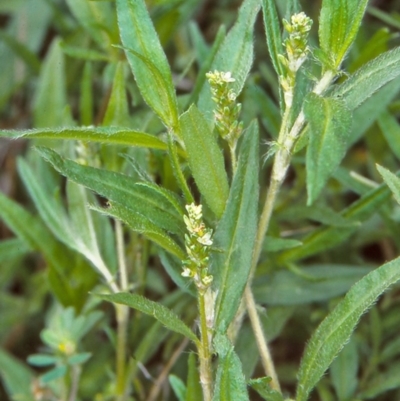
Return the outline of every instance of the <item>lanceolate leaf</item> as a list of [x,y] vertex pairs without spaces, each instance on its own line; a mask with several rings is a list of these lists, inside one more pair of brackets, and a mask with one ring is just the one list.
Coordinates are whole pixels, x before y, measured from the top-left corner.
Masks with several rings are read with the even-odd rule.
[[[239,94],[243,88],[244,84],[253,62],[253,26],[260,7],[261,0],[245,0],[240,8],[237,20],[234,26],[230,30],[218,51],[210,69],[212,71],[216,70],[224,72],[231,72],[232,76],[235,80],[232,86],[235,93]],[[212,118],[213,101],[212,100],[209,85],[204,86],[199,99],[199,109],[206,115],[207,119]]]
[[323,188],[330,175],[335,171],[345,154],[347,149],[347,144],[351,131],[351,114],[343,101],[330,98],[323,98],[311,92],[307,98],[304,109],[305,116],[309,122],[310,129],[306,163],[307,171],[307,181],[308,205],[312,204]]
[[355,39],[369,0],[323,0],[319,21],[319,36],[321,49],[324,51],[330,61],[329,68],[338,69],[341,63]]
[[141,182],[134,182],[131,177],[118,173],[106,170],[81,165],[70,160],[64,159],[55,152],[50,149],[44,148],[38,148],[42,156],[53,165],[55,169],[75,182],[83,185],[112,201],[143,215],[147,219],[151,221],[162,228],[175,233],[182,233],[184,230],[184,225],[182,217],[183,210],[178,200],[170,193],[154,184]]
[[162,48],[158,37],[143,0],[116,0],[117,11],[120,34],[123,46],[127,49],[125,52],[139,88],[144,99],[161,119],[168,128],[176,129],[178,125],[178,108],[170,68],[166,57]]
[[264,26],[266,34],[266,38],[268,46],[269,53],[275,70],[278,76],[282,75],[282,68],[277,55],[284,53],[283,49],[282,42],[281,28],[279,22],[278,14],[276,9],[275,0],[263,0],[262,5],[264,21]]
[[374,59],[359,69],[342,84],[335,89],[332,95],[333,96],[341,98],[346,101],[347,106],[350,110],[354,110],[362,103],[380,88],[400,75],[400,47],[399,47],[384,53]]
[[394,174],[381,166],[377,165],[377,169],[392,192],[397,202],[400,204],[400,179]]
[[223,251],[212,254],[211,271],[214,278],[213,289],[218,292],[215,310],[215,327],[217,331],[224,333],[237,311],[249,274],[256,231],[257,222],[259,157],[258,150],[258,126],[254,121],[245,134],[241,146],[237,171],[234,177],[226,209],[214,235],[215,247]]
[[193,331],[169,309],[162,305],[136,294],[126,293],[119,293],[115,294],[96,294],[102,299],[114,303],[126,305],[145,314],[152,316],[164,325],[168,329],[183,335],[189,339],[196,343],[199,341]]
[[357,324],[360,318],[373,304],[382,293],[391,285],[400,279],[400,257],[384,265],[370,273],[353,286],[346,296],[325,319],[314,333],[306,348],[304,355],[301,362],[299,371],[296,401],[306,401],[310,393],[333,360],[349,339]]
[[396,156],[399,161],[400,159],[400,125],[395,116],[386,111],[380,115],[378,119],[378,124],[391,150]]
[[120,220],[127,224],[132,230],[140,233],[166,250],[176,256],[181,260],[185,260],[186,256],[182,249],[172,238],[168,236],[166,232],[153,223],[146,217],[128,208],[117,203],[113,203],[111,206],[105,209],[94,207],[91,208]]
[[[317,229],[313,232],[302,239],[303,245],[283,252],[278,258],[278,262],[283,264],[304,258],[326,250],[347,240],[353,232],[357,230],[357,226],[353,227],[322,227]],[[341,212],[342,216],[352,222],[363,222],[372,216],[390,197],[390,192],[386,185],[381,185],[363,196],[357,201]]]
[[169,147],[165,142],[152,135],[146,133],[125,128],[109,127],[82,127],[76,128],[72,127],[68,128],[53,129],[45,128],[20,131],[8,130],[0,130],[0,137],[36,139],[59,139],[76,140],[98,142],[108,144],[123,145],[137,147],[144,147],[165,150]]
[[190,168],[197,185],[206,202],[213,212],[220,218],[224,211],[229,192],[228,178],[225,169],[224,160],[221,149],[219,148],[216,137],[210,129],[205,118],[199,111],[194,104],[190,109],[180,117],[182,135],[187,150]]
[[218,334],[214,340],[215,349],[218,354],[219,358],[213,401],[248,401],[249,399],[247,391],[245,378],[243,374],[240,360],[234,350],[234,348],[225,335]]

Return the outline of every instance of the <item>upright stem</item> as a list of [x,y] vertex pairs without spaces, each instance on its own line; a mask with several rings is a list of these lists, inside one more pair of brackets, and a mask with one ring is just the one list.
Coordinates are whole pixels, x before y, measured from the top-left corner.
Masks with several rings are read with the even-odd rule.
[[[263,208],[258,227],[250,274],[244,295],[252,327],[260,354],[261,361],[267,375],[271,377],[271,386],[280,392],[280,387],[272,359],[257,311],[255,301],[252,293],[251,286],[252,281],[261,252],[264,239],[268,229],[274,206],[278,193],[286,175],[291,159],[291,154],[294,144],[300,133],[305,123],[305,117],[303,111],[299,113],[291,129],[289,127],[289,118],[291,110],[288,106],[283,115],[281,127],[278,139],[278,149],[275,155],[273,164],[271,181]],[[320,94],[327,89],[335,75],[333,71],[327,71],[313,89],[313,93]]]
[[[117,341],[116,364],[117,383],[116,387],[117,397],[117,401],[124,401],[126,398],[126,355],[127,333],[129,312],[129,308],[124,305],[116,305],[117,325]],[[122,291],[127,291],[129,283],[125,259],[124,248],[123,229],[120,220],[115,220],[116,239],[116,243],[118,259],[118,263],[120,287]]]
[[198,303],[200,319],[201,342],[198,350],[199,354],[200,374],[200,380],[203,391],[203,397],[204,401],[212,401],[213,394],[212,393],[212,374],[211,353],[209,341],[208,336],[208,330],[206,310],[205,303],[205,296],[202,292],[198,292]]

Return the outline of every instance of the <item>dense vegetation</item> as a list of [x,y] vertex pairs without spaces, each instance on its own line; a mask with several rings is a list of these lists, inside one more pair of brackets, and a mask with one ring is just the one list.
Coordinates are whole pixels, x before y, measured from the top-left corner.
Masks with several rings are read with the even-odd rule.
[[400,278],[400,179],[396,176],[400,159],[400,50],[399,45],[400,1],[336,0],[309,1],[282,0],[0,0],[0,399],[8,401],[161,400],[196,401],[249,400],[394,401],[400,398],[400,294],[397,282]]

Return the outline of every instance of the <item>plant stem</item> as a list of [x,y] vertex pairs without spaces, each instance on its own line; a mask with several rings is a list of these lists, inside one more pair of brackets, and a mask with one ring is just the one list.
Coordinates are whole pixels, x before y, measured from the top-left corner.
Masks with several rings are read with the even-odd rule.
[[263,330],[256,308],[256,304],[250,287],[246,286],[245,292],[245,296],[246,304],[251,323],[255,337],[258,348],[260,352],[261,361],[265,371],[267,375],[271,377],[271,382],[270,384],[273,389],[281,392],[280,386],[271,355],[264,335]]
[[[127,333],[129,312],[129,308],[124,305],[116,305],[117,325],[117,341],[116,364],[116,368],[117,382],[116,386],[117,400],[122,401],[126,400],[126,355]],[[129,285],[124,250],[124,244],[122,223],[118,220],[115,221],[116,241],[120,285],[121,291],[126,291]]]
[[76,365],[72,367],[72,371],[71,373],[72,377],[72,381],[70,393],[68,399],[68,401],[75,401],[77,396],[81,371],[81,367],[78,365]]
[[[278,139],[278,149],[275,155],[273,164],[271,180],[270,184],[260,219],[256,237],[255,247],[253,253],[251,269],[244,296],[252,327],[260,354],[261,361],[265,370],[267,376],[272,378],[271,386],[280,391],[280,387],[272,359],[257,311],[255,301],[251,289],[251,285],[261,252],[264,239],[268,229],[274,206],[278,193],[286,175],[291,159],[291,154],[294,144],[298,137],[305,123],[305,116],[302,110],[298,115],[291,129],[289,129],[289,120],[291,108],[287,107],[284,113]],[[325,91],[333,80],[335,73],[331,71],[327,71],[313,89],[313,92],[319,95]]]
[[203,391],[203,397],[204,401],[212,401],[212,375],[211,354],[209,341],[208,336],[208,330],[206,310],[205,303],[205,296],[202,292],[198,292],[198,303],[200,319],[200,329],[201,339],[198,350],[199,354],[199,361],[200,367],[199,371],[200,375],[200,380]]

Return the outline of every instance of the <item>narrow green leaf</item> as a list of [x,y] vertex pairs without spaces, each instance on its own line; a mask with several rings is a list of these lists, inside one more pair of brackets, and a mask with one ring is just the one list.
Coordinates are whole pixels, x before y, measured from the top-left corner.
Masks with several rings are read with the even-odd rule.
[[50,366],[56,364],[58,360],[59,359],[55,356],[43,354],[33,354],[35,355],[30,355],[27,359],[28,363],[34,366],[44,367],[45,366]]
[[389,146],[390,150],[394,153],[398,160],[400,160],[400,127],[399,123],[395,117],[387,111],[386,111],[380,115],[378,119],[378,124]]
[[217,334],[214,339],[214,344],[215,350],[218,354],[219,360],[216,376],[216,380],[214,392],[213,401],[249,401],[249,400],[245,378],[242,372],[241,362],[234,350],[234,348],[225,335]]
[[59,139],[76,140],[98,142],[106,144],[112,144],[139,147],[144,147],[165,150],[168,148],[166,143],[155,136],[150,134],[126,128],[108,127],[94,127],[66,128],[64,127],[59,129],[37,129],[20,131],[10,130],[0,130],[0,137],[36,139]]
[[301,305],[316,302],[322,302],[345,294],[350,288],[355,283],[371,271],[372,268],[348,265],[328,264],[320,264],[302,268],[303,275],[299,275],[287,270],[279,270],[270,274],[257,278],[253,285],[253,289],[254,295],[258,303],[270,305]]
[[186,387],[187,389],[185,401],[203,401],[202,393],[203,394],[200,382],[199,372],[196,359],[196,355],[192,352],[189,356],[188,361],[188,370],[187,385]]
[[397,202],[400,204],[400,180],[397,176],[381,166],[377,165],[377,169],[392,192]]
[[[304,258],[326,250],[343,242],[357,229],[356,225],[348,227],[338,227],[318,228],[313,232],[302,239],[303,245],[283,252],[278,258],[278,262],[283,264]],[[347,208],[340,213],[343,217],[349,221],[361,223],[369,218],[378,211],[381,206],[390,198],[390,190],[383,184],[378,187],[368,192]]]
[[41,376],[40,380],[42,384],[46,384],[54,380],[64,377],[67,373],[68,369],[66,365],[63,365],[56,367],[48,372]]
[[26,64],[35,74],[39,73],[40,69],[40,61],[36,55],[36,54],[31,51],[25,44],[23,44],[10,35],[4,32],[0,32],[0,39],[5,43],[13,50],[15,54],[19,56]]
[[110,201],[141,215],[146,219],[166,230],[179,234],[184,232],[184,225],[182,217],[184,211],[178,200],[168,191],[150,183],[136,182],[130,177],[122,174],[106,170],[81,165],[68,159],[64,159],[55,152],[46,148],[38,148],[39,152],[46,161],[50,162],[55,169],[76,183],[83,185],[92,190],[105,197]]
[[178,401],[185,401],[186,399],[186,391],[187,393],[186,387],[183,381],[177,376],[173,374],[168,375],[169,383],[176,397],[177,397]]
[[319,20],[319,37],[321,49],[324,51],[331,63],[328,67],[334,69],[338,69],[355,39],[361,24],[361,22],[368,4],[368,0],[323,0]]
[[34,378],[33,372],[23,363],[2,349],[0,349],[0,376],[5,389],[12,400],[20,399],[26,401],[34,401],[31,390],[31,385]]
[[[255,20],[260,8],[261,0],[245,0],[239,10],[237,19],[234,25],[229,31],[217,53],[210,69],[212,71],[216,70],[224,72],[231,72],[232,76],[235,80],[232,85],[233,90],[238,96],[243,88],[244,84],[253,62],[253,28]],[[209,121],[213,118],[212,112],[214,104],[211,98],[211,93],[209,85],[205,85],[200,94],[198,106]]]
[[272,389],[269,384],[272,378],[268,377],[262,377],[264,378],[254,379],[250,380],[249,384],[253,389],[257,391],[262,398],[267,401],[284,401],[282,394],[277,391]]
[[17,259],[25,256],[25,254],[32,250],[27,243],[23,240],[19,238],[13,238],[0,241],[0,264],[7,262],[11,260]]
[[41,69],[38,86],[35,92],[34,107],[34,122],[36,127],[54,127],[61,126],[70,118],[66,118],[65,114],[65,110],[67,106],[67,100],[65,82],[65,65],[64,56],[60,46],[60,39],[55,39],[52,43]]
[[273,252],[278,252],[287,249],[289,249],[303,245],[301,244],[303,243],[297,240],[280,238],[275,237],[267,236],[264,241],[264,245],[263,249],[268,253]]
[[250,269],[257,224],[258,188],[259,155],[258,148],[258,125],[254,121],[246,132],[241,145],[237,170],[234,177],[229,197],[225,211],[215,233],[214,240],[215,247],[224,251],[212,253],[211,264],[211,273],[214,277],[213,284],[213,289],[218,292],[215,310],[215,327],[217,331],[224,333],[227,329],[237,310],[247,281]]
[[346,101],[347,106],[350,110],[354,110],[380,88],[400,75],[400,47],[398,47],[382,54],[366,64],[349,77],[344,83],[340,85],[333,91],[332,96],[341,98]]
[[344,401],[351,400],[357,387],[358,361],[358,356],[356,342],[353,338],[349,343],[345,345],[343,349],[338,356],[333,362],[330,368],[330,374],[333,386],[334,386],[338,401]]
[[277,56],[284,53],[282,41],[281,29],[277,12],[274,0],[263,0],[262,5],[264,22],[264,26],[268,48],[269,53],[275,70],[278,76],[282,76],[282,67]]
[[143,0],[116,0],[119,29],[123,46],[127,49],[125,52],[130,65],[143,98],[161,119],[168,128],[176,130],[178,126],[178,109],[174,86],[172,80],[172,76],[168,62]]
[[129,117],[128,102],[125,84],[124,67],[124,63],[119,62],[116,67],[113,83],[112,90],[109,100],[107,108],[103,121],[103,126],[129,126]]
[[211,210],[215,213],[218,218],[222,216],[225,207],[229,192],[228,178],[225,169],[223,154],[219,147],[215,136],[209,127],[205,118],[194,104],[189,110],[180,117],[182,135],[188,154],[189,163],[193,176],[200,191]]
[[100,298],[109,302],[126,305],[145,314],[152,316],[170,330],[183,335],[194,342],[198,343],[198,339],[194,332],[181,320],[180,320],[176,314],[166,307],[160,304],[147,299],[137,294],[123,293],[118,293],[116,294],[95,294]]
[[73,46],[68,45],[62,42],[61,46],[64,53],[70,57],[79,59],[87,61],[103,61],[110,62],[110,57],[106,54],[102,52],[95,50],[92,48],[84,48]]
[[117,203],[114,203],[106,209],[92,207],[92,209],[104,214],[111,216],[120,220],[128,225],[133,231],[141,233],[149,239],[177,257],[181,260],[185,260],[186,256],[181,247],[163,230],[139,213]]
[[86,353],[82,353],[76,354],[68,358],[68,364],[71,365],[83,364],[88,360],[89,360],[92,355],[91,353],[87,352]]
[[91,125],[93,121],[93,93],[92,88],[93,70],[91,62],[86,62],[84,67],[80,84],[80,91],[81,95],[80,100],[80,120],[82,125]]
[[322,190],[327,180],[339,165],[345,154],[347,149],[347,144],[351,131],[351,114],[343,101],[330,98],[324,98],[312,93],[307,98],[304,107],[304,112],[309,124],[310,129],[306,163],[307,175],[307,180],[308,206],[313,203]]
[[324,320],[314,333],[307,346],[299,368],[297,392],[296,401],[306,401],[310,393],[336,356],[347,342],[355,328],[360,318],[376,301],[379,296],[390,286],[400,279],[400,257],[384,265],[370,273],[353,286],[346,296]]

